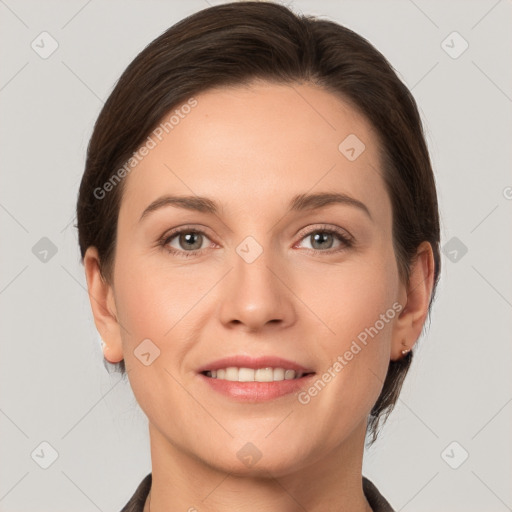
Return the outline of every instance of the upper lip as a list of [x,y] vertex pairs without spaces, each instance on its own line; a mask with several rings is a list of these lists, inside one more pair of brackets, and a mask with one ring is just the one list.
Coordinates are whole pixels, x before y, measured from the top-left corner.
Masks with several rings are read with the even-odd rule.
[[198,373],[232,367],[257,369],[270,367],[277,368],[289,369],[297,371],[302,371],[306,373],[313,373],[313,370],[307,368],[297,363],[286,359],[274,356],[265,356],[253,357],[245,355],[233,355],[207,363],[198,369]]

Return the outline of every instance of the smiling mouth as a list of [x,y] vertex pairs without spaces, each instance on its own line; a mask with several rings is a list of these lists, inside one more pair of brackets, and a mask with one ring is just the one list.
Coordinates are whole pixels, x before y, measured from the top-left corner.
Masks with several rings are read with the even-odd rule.
[[257,369],[240,367],[227,367],[227,368],[202,372],[200,373],[210,378],[234,382],[260,382],[264,383],[273,382],[277,382],[285,380],[296,380],[313,374],[316,372],[310,372],[298,371],[290,369],[266,367]]

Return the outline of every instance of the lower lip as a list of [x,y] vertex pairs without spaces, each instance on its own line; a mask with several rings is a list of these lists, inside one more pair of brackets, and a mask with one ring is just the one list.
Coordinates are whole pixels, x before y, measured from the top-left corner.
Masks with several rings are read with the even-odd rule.
[[244,402],[262,402],[278,398],[282,396],[297,392],[306,387],[311,385],[311,381],[315,374],[311,374],[297,379],[293,379],[269,382],[241,382],[212,378],[202,374],[198,375],[214,390],[237,401]]

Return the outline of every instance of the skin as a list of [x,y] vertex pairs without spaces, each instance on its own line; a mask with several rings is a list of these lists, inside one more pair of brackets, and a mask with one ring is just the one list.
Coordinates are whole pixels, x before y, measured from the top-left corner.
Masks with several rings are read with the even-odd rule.
[[[414,346],[426,319],[433,281],[433,256],[429,243],[420,244],[408,287],[400,281],[392,240],[392,207],[381,175],[377,136],[370,123],[339,98],[311,84],[279,85],[254,82],[251,86],[210,90],[195,97],[199,103],[128,175],[119,214],[113,283],[101,279],[97,250],[90,246],[83,261],[95,323],[104,341],[104,356],[113,363],[125,359],[131,389],[149,421],[152,467],[151,511],[177,510],[224,511],[371,511],[362,491],[362,461],[367,417],[382,388],[389,361],[402,358],[401,350]],[[396,301],[404,308],[305,406],[292,394],[262,403],[238,403],[211,390],[197,375],[197,368],[218,358],[238,353],[277,355],[297,362],[321,375],[348,348],[360,332],[374,324]],[[336,192],[348,194],[367,205],[371,217],[351,205],[336,204],[312,211],[286,213],[289,200],[297,193]],[[157,242],[167,231],[185,224],[204,230],[200,254],[187,258],[171,254]],[[218,215],[166,206],[138,221],[145,208],[163,193],[206,196],[221,203]],[[325,226],[337,226],[355,239],[355,246],[347,247],[334,236],[316,246],[313,236]],[[355,161],[349,161],[337,147],[350,134],[356,134],[367,148]],[[261,245],[263,253],[251,264],[240,257],[235,249],[249,235]],[[160,350],[160,356],[145,367],[133,352],[148,337]],[[256,465],[247,468],[236,455],[247,442],[253,443],[263,455]],[[167,245],[183,253],[190,250],[178,235]]]

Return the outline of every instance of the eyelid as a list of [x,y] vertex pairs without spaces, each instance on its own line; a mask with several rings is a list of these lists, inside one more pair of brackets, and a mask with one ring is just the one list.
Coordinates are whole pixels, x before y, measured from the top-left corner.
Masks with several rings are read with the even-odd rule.
[[[299,237],[298,241],[294,243],[293,247],[315,232],[326,232],[338,236],[345,247],[334,249],[322,250],[305,248],[304,250],[319,255],[323,253],[328,254],[333,254],[338,253],[351,247],[355,244],[355,239],[349,232],[344,229],[337,226],[324,224],[305,227],[295,235]],[[158,241],[159,246],[165,248],[169,253],[186,257],[194,256],[203,252],[207,248],[201,249],[196,249],[192,251],[186,251],[168,247],[169,240],[183,233],[197,233],[205,236],[213,243],[218,246],[210,237],[207,232],[208,228],[202,225],[190,225],[186,224],[174,228],[166,232]]]
[[[173,238],[183,233],[195,233],[200,234],[208,238],[211,242],[216,243],[210,238],[212,238],[208,233],[209,229],[205,226],[196,224],[192,225],[185,224],[174,228],[165,232],[158,240],[158,244],[162,246],[167,246],[171,238]],[[181,252],[193,254],[201,251],[205,249],[198,249],[193,251],[178,251]],[[170,249],[169,252],[173,252]]]
[[351,243],[355,243],[355,238],[346,230],[337,226],[328,224],[317,224],[319,225],[314,225],[304,228],[297,233],[297,236],[299,236],[301,241],[305,237],[315,232],[331,232],[339,235],[346,239]]
[[[337,226],[326,224],[317,224],[308,226],[299,230],[295,236],[302,238],[316,231],[332,231],[342,235],[352,241],[355,241],[354,237],[346,230]],[[160,240],[168,238],[183,231],[188,230],[191,232],[195,232],[206,235],[211,238],[208,234],[209,228],[206,226],[199,224],[186,224],[178,226],[166,232],[160,237]]]
[[206,235],[209,238],[211,238],[208,233],[210,230],[209,228],[203,225],[199,224],[184,224],[171,229],[165,232],[160,238],[160,240],[169,238],[182,232],[194,232]]

